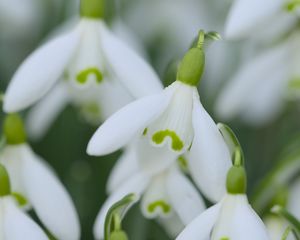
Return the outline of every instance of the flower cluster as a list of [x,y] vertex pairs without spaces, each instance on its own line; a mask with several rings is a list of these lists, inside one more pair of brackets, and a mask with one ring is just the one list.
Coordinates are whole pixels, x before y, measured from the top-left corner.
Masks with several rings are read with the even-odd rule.
[[[162,227],[170,238],[178,240],[300,240],[300,216],[299,147],[294,152],[289,149],[283,159],[273,166],[263,181],[258,181],[258,187],[247,192],[247,175],[247,165],[242,148],[234,132],[225,124],[215,122],[206,108],[209,102],[199,85],[205,77],[204,71],[206,65],[213,68],[212,60],[206,61],[209,42],[220,38],[219,33],[199,31],[195,39],[186,38],[192,43],[182,58],[171,61],[168,80],[162,81],[143,56],[136,52],[136,48],[119,37],[106,22],[107,4],[105,0],[80,0],[80,18],[74,23],[67,23],[30,54],[16,70],[1,100],[3,104],[4,117],[0,155],[0,240],[29,240],[82,240],[81,222],[85,214],[75,208],[78,203],[72,199],[73,192],[66,189],[51,165],[34,151],[28,141],[41,139],[61,112],[70,104],[83,116],[84,122],[99,126],[90,139],[83,154],[99,157],[122,151],[108,178],[106,186],[107,198],[102,205],[94,221],[93,234],[96,240],[127,240],[129,235],[122,224],[125,216],[134,203],[138,203],[140,213],[147,220],[154,220]],[[240,63],[241,67],[230,82],[219,93],[214,104],[217,115],[224,119],[239,117],[254,125],[261,125],[273,119],[280,111],[287,96],[293,99],[298,96],[300,74],[298,64],[300,56],[294,49],[299,46],[299,30],[292,32],[297,22],[299,1],[266,0],[263,4],[258,0],[235,0],[229,12],[225,28],[225,37],[232,40],[247,39],[254,31],[258,33],[251,46],[262,49],[252,61]],[[177,36],[177,27],[170,30],[162,45],[168,53],[158,63],[163,64],[171,53],[172,42]],[[160,2],[161,11],[156,15],[163,15],[160,29],[168,29],[166,9],[164,4]],[[276,20],[282,23],[265,31],[264,27]],[[21,112],[30,107],[24,124]],[[181,14],[180,18],[194,19],[192,14]],[[148,8],[155,8],[152,2],[140,3]],[[33,19],[24,14],[24,26]],[[143,34],[156,36],[150,27]],[[174,7],[172,17],[182,9]],[[188,33],[195,29],[184,29]],[[271,49],[264,47],[272,43]],[[118,15],[119,24],[123,24]],[[179,46],[185,41],[178,41]],[[152,24],[147,22],[144,27]],[[253,194],[248,198],[248,192]]]

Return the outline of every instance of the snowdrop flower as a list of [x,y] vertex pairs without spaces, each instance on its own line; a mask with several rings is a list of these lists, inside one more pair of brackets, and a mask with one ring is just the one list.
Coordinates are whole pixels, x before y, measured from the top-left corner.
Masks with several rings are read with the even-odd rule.
[[296,22],[297,18],[288,12],[286,8],[293,5],[297,0],[288,1],[278,0],[267,0],[262,3],[260,0],[235,0],[229,13],[226,24],[225,30],[225,34],[227,38],[232,39],[237,39],[249,37],[254,37],[261,34],[252,34],[255,33],[261,33],[262,35],[275,36],[281,35],[286,32],[293,27]]
[[225,186],[226,172],[230,168],[231,162],[229,151],[216,125],[200,103],[197,87],[203,71],[204,65],[204,53],[202,49],[204,38],[204,34],[201,30],[199,39],[198,46],[189,50],[183,59],[179,67],[176,81],[160,93],[142,98],[126,106],[113,115],[102,125],[99,128],[89,142],[87,150],[88,154],[93,155],[103,155],[111,153],[129,144],[137,135],[147,139],[148,143],[155,147],[159,151],[164,151],[168,154],[180,156],[186,153],[189,157],[189,169],[196,182],[206,196],[212,201],[217,201],[222,197],[225,192]]
[[35,51],[26,59],[16,72],[9,85],[4,100],[4,111],[9,112],[16,112],[32,105],[49,93],[48,98],[40,108],[44,109],[41,118],[47,122],[58,112],[70,101],[94,112],[102,112],[105,117],[133,99],[160,91],[161,84],[157,76],[148,64],[125,44],[113,35],[107,27],[102,19],[104,12],[104,0],[81,0],[81,18],[75,28],[50,40]]
[[[107,189],[110,196],[102,207],[97,217],[94,227],[94,234],[96,239],[103,239],[103,228],[105,217],[110,207],[119,199],[130,193],[134,193],[142,198],[141,203],[141,211],[146,218],[155,218],[164,225],[168,232],[175,235],[187,224],[205,209],[204,203],[197,190],[178,168],[176,164],[176,155],[171,156],[166,154],[166,152],[158,149],[148,144],[146,137],[142,139],[138,139],[127,148],[125,152],[118,161],[112,172],[108,181]],[[170,229],[175,222],[177,229]],[[167,160],[168,164],[164,164]]]
[[72,201],[69,195],[53,171],[46,162],[34,153],[26,142],[26,138],[23,126],[22,121],[18,115],[14,114],[7,116],[4,123],[4,132],[7,144],[0,153],[0,163],[5,166],[10,176],[12,193],[26,209],[32,207],[43,224],[51,233],[56,239],[76,240],[80,239],[80,229],[78,217]]
[[[8,174],[4,166],[0,163],[0,180],[1,178],[0,187],[0,223],[1,221],[0,227],[1,229],[0,234],[0,238],[4,240],[20,240],[24,239],[37,240],[47,240],[49,239],[40,227],[25,214],[19,207],[15,198],[11,193],[10,183]],[[59,218],[59,216],[56,217]]]
[[198,217],[190,223],[176,239],[179,240],[233,240],[254,240],[252,239],[261,240],[268,240],[269,238],[266,228],[262,221],[249,204],[246,194],[246,174],[244,169],[237,160],[234,166],[229,171],[227,177],[227,193],[221,201],[204,212]]
[[[216,103],[215,110],[220,117],[227,120],[238,117],[249,124],[256,125],[262,125],[267,123],[279,114],[286,100],[291,99],[299,98],[299,91],[298,86],[300,74],[299,69],[299,61],[300,55],[296,50],[299,46],[300,34],[297,32],[290,36],[283,42],[262,52],[257,56],[244,64],[229,82],[222,91],[219,96]],[[254,93],[249,95],[249,92]]]

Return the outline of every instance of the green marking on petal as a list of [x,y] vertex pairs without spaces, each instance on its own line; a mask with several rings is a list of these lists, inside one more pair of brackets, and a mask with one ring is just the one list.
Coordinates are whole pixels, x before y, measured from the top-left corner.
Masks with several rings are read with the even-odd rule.
[[220,240],[230,240],[230,238],[226,237],[221,237]]
[[17,201],[20,206],[26,206],[28,204],[28,200],[21,194],[16,192],[12,192],[11,194]]
[[10,185],[10,181],[8,173],[4,165],[0,164],[0,197],[1,197],[5,196],[10,195],[11,191]]
[[289,80],[288,88],[294,90],[300,90],[300,78],[296,78],[292,79],[290,82]]
[[92,67],[82,71],[78,74],[76,78],[77,82],[81,84],[85,84],[87,82],[89,74],[90,75],[95,75],[97,83],[101,83],[103,79],[103,75],[101,71],[97,68],[96,67]]
[[156,208],[161,208],[165,214],[169,213],[171,210],[171,206],[168,204],[163,200],[159,200],[157,201],[156,201],[148,205],[148,208],[147,208],[150,213],[156,212],[155,211]]
[[188,162],[186,158],[182,155],[178,157],[178,163],[180,167],[183,171],[187,171],[188,169]]
[[146,127],[143,132],[143,136],[146,136],[148,131],[148,129]]
[[164,130],[157,132],[152,136],[152,140],[157,144],[161,144],[164,140],[166,137],[170,137],[172,140],[172,149],[176,151],[179,151],[183,149],[184,145],[184,144],[179,137],[175,132],[167,129],[168,130]]

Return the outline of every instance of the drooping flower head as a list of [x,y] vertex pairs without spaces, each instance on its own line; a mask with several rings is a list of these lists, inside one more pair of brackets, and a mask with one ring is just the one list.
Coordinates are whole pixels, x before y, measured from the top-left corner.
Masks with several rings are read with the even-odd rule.
[[19,200],[11,191],[10,179],[7,171],[5,167],[0,163],[0,229],[1,227],[0,236],[1,239],[18,240],[26,239],[37,240],[48,240],[48,238],[44,232],[27,214],[22,211]]
[[244,169],[241,165],[241,163],[238,159],[228,172],[227,179],[227,192],[221,201],[204,212],[185,228],[185,229],[177,238],[177,240],[242,240],[251,240],[255,239],[260,240],[269,240],[266,228],[262,221],[249,204],[246,194],[246,174]]
[[203,49],[203,45],[205,36],[204,32],[200,31],[197,46],[189,50],[182,60],[178,68],[177,76],[177,80],[160,93],[142,98],[126,106],[113,115],[102,125],[101,125],[88,144],[87,152],[91,155],[103,155],[111,153],[127,145],[137,136],[146,140],[151,145],[161,151],[165,151],[166,154],[178,156],[183,154],[187,155],[190,171],[196,182],[206,196],[213,201],[217,201],[222,197],[225,192],[225,183],[226,173],[231,164],[230,155],[227,147],[216,125],[200,103],[197,86],[202,76],[204,70],[205,56]]
[[11,186],[11,195],[15,196],[25,210],[33,209],[43,224],[53,236],[59,239],[77,240],[80,239],[80,228],[78,216],[73,203],[68,193],[49,165],[40,157],[35,154],[26,142],[26,135],[21,118],[16,114],[11,114],[6,116],[4,123],[4,127],[3,131],[5,136],[6,144],[0,152],[0,163],[5,166],[10,176]]
[[75,27],[43,44],[23,62],[14,75],[7,89],[4,100],[4,111],[9,112],[16,112],[28,107],[46,96],[41,105],[31,118],[30,125],[34,135],[40,135],[48,126],[58,113],[70,102],[82,108],[84,112],[94,117],[99,125],[99,119],[103,120],[118,109],[136,98],[160,91],[162,87],[157,75],[146,62],[125,44],[112,34],[103,20],[104,8],[104,0],[81,0],[81,17],[79,22]]

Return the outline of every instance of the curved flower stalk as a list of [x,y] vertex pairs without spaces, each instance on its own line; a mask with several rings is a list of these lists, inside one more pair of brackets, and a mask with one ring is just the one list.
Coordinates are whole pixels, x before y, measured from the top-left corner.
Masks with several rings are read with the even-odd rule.
[[[177,235],[181,229],[205,209],[204,203],[197,190],[183,173],[179,169],[176,164],[176,155],[170,156],[162,149],[160,150],[148,144],[145,136],[142,140],[139,139],[129,147],[121,157],[113,170],[108,182],[107,189],[110,196],[102,207],[97,217],[94,227],[94,234],[96,239],[102,239],[104,234],[102,227],[109,208],[119,199],[130,193],[134,193],[141,197],[141,210],[145,218],[156,219],[164,225],[167,231],[172,234]],[[171,227],[175,223],[177,228],[175,232]]]
[[225,30],[225,34],[227,38],[232,39],[238,39],[250,37],[254,38],[258,35],[266,35],[276,37],[284,34],[296,24],[297,17],[289,12],[295,10],[297,7],[297,0],[286,1],[280,0],[267,0],[263,3],[259,0],[235,0],[228,15]]
[[285,220],[286,219],[284,219],[280,217],[271,215],[265,219],[264,220],[266,226],[271,240],[297,240],[293,234],[292,230]]
[[[63,108],[66,103],[72,102],[93,113],[99,118],[101,110],[101,116],[105,117],[132,100],[146,95],[155,93],[161,90],[161,84],[156,74],[148,64],[125,44],[112,34],[105,24],[102,18],[104,13],[104,0],[81,0],[81,17],[79,23],[71,30],[54,38],[40,47],[29,56],[23,63],[16,72],[11,81],[6,92],[4,100],[4,110],[11,113],[24,109],[35,103],[47,94],[50,99],[43,103],[42,107],[49,107],[51,114],[58,112]],[[51,101],[59,95],[60,101]],[[44,114],[52,118],[45,109]],[[53,92],[49,90],[54,88]]]
[[48,238],[41,228],[22,211],[18,205],[14,195],[11,192],[10,180],[7,172],[4,166],[0,163],[0,180],[1,178],[0,187],[0,204],[1,208],[0,213],[0,227],[1,229],[0,234],[0,238],[4,240],[20,240],[24,239],[39,240],[48,240]]
[[[254,126],[266,124],[275,118],[281,111],[284,104],[287,99],[295,99],[299,98],[299,60],[300,56],[295,49],[298,49],[300,37],[299,31],[286,38],[284,42],[262,52],[260,54],[244,64],[229,82],[221,93],[216,103],[215,110],[220,117],[227,120],[234,118],[240,118],[245,122]],[[249,94],[250,91],[254,94]]]
[[240,239],[247,240],[270,240],[265,226],[262,221],[249,204],[246,194],[246,174],[244,169],[241,165],[240,159],[236,158],[234,165],[229,171],[227,177],[227,193],[221,201],[204,212],[198,217],[190,223],[176,239],[177,240],[242,240]]
[[178,69],[177,80],[158,94],[145,97],[126,106],[114,114],[102,125],[99,128],[89,142],[87,150],[88,154],[93,155],[103,155],[111,153],[127,145],[137,136],[144,139],[159,151],[163,151],[167,154],[179,156],[184,154],[188,155],[189,168],[192,175],[198,185],[203,189],[203,193],[212,201],[217,201],[222,197],[225,192],[225,186],[219,183],[224,183],[226,178],[226,173],[231,165],[231,161],[229,151],[216,125],[202,105],[199,99],[199,95],[196,87],[202,75],[204,66],[204,53],[202,49],[204,38],[204,33],[201,30],[197,47],[190,49],[184,57]]
[[76,240],[80,239],[80,231],[79,220],[73,203],[69,195],[58,178],[44,160],[35,154],[27,143],[22,121],[18,115],[14,114],[6,117],[4,125],[4,132],[7,145],[0,151],[0,163],[5,166],[10,176],[12,195],[16,197],[21,205],[26,209],[33,208],[39,218],[44,225],[57,239]]

